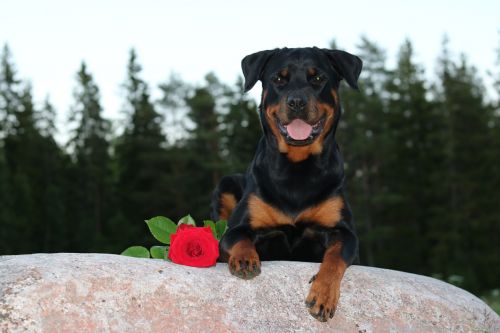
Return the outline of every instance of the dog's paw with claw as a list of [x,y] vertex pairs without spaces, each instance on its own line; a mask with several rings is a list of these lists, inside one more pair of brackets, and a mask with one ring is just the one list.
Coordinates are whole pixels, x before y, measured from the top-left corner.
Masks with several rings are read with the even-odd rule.
[[250,255],[231,256],[228,263],[229,267],[230,273],[238,277],[246,280],[251,279],[257,276],[261,273],[261,266],[259,258],[255,255],[249,254]]
[[312,285],[309,294],[306,299],[305,303],[307,308],[309,309],[309,313],[315,318],[320,321],[325,322],[333,317],[335,313],[340,295],[339,283],[330,279],[321,279],[316,275],[311,278],[310,282]]

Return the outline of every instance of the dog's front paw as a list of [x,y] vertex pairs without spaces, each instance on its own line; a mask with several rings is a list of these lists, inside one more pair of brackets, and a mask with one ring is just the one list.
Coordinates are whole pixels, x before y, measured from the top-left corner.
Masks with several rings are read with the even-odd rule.
[[340,295],[340,283],[330,278],[321,278],[317,276],[313,276],[311,280],[312,284],[309,294],[306,299],[305,303],[311,315],[320,321],[325,322],[330,318],[333,318],[335,313]]
[[249,253],[247,255],[243,254],[238,256],[235,255],[230,257],[228,262],[230,273],[240,278],[245,279],[250,279],[255,277],[259,275],[261,271],[260,265],[261,266],[259,258],[257,254]]
[[260,266],[261,266],[259,256],[252,241],[247,239],[243,239],[232,246],[229,252],[230,256],[228,262],[229,269],[231,274],[243,279],[250,279],[255,277],[259,275],[261,271]]

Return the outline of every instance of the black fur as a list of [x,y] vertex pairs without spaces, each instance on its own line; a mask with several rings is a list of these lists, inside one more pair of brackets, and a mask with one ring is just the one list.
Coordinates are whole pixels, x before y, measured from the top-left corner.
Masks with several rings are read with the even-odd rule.
[[[254,242],[261,260],[292,260],[320,262],[327,247],[339,239],[342,241],[341,256],[349,266],[357,255],[358,241],[353,225],[350,209],[343,195],[344,174],[342,157],[335,139],[335,133],[341,112],[341,107],[332,95],[332,90],[338,93],[340,82],[344,78],[351,88],[358,89],[357,82],[363,62],[357,57],[343,51],[314,48],[285,48],[258,52],[245,57],[242,62],[242,67],[245,78],[245,91],[250,90],[260,79],[265,95],[260,106],[260,116],[264,133],[258,144],[256,154],[245,175],[240,174],[224,177],[214,192],[212,203],[212,219],[219,220],[220,198],[221,193],[233,193],[238,202],[229,219],[228,229],[220,243],[221,260],[227,260],[227,253],[235,243],[246,238]],[[264,113],[269,105],[276,105],[283,101],[294,100],[308,102],[313,100],[335,107],[335,112],[332,126],[323,138],[323,148],[320,154],[312,154],[302,161],[296,162],[291,161],[286,154],[279,151],[278,142]],[[291,216],[296,216],[302,211],[335,196],[344,198],[345,204],[341,214],[342,218],[333,228],[323,227],[312,221],[299,221],[295,224],[263,229],[252,229],[249,219],[248,198],[254,194],[268,204]],[[306,117],[307,108],[295,108],[294,104],[288,103],[288,112],[289,119]],[[308,77],[307,68],[314,68],[324,81],[312,82],[317,77]],[[277,75],[286,68],[286,83],[278,82]],[[292,146],[299,146],[303,144],[288,138],[286,142]]]

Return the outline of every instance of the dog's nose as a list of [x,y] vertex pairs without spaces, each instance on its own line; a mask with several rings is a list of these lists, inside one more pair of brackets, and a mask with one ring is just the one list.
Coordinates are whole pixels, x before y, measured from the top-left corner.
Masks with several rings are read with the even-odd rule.
[[295,110],[299,110],[303,109],[306,105],[307,103],[304,97],[293,95],[287,97],[287,104],[290,108]]

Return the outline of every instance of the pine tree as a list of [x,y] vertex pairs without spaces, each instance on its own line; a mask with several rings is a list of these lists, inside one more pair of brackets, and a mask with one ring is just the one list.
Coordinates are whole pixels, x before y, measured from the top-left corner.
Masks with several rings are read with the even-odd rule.
[[75,251],[78,249],[72,241],[75,234],[73,223],[68,223],[69,220],[76,222],[74,212],[67,210],[72,204],[69,200],[74,189],[74,179],[67,176],[70,169],[71,161],[55,140],[54,136],[57,131],[55,125],[56,111],[47,96],[40,110],[35,109],[35,125],[42,137],[40,141],[38,168],[41,186],[40,211],[39,219],[43,222],[43,232],[38,236],[44,242],[40,251],[46,252]]
[[255,154],[258,142],[262,134],[260,122],[256,104],[253,99],[243,93],[243,81],[241,76],[229,92],[228,111],[222,118],[222,127],[223,125],[222,138],[223,142],[222,149],[222,154],[227,164],[227,168],[228,172],[245,172],[252,159]]
[[41,109],[37,112],[35,116],[37,125],[39,131],[43,136],[48,138],[53,136],[57,133],[56,122],[56,111],[50,100],[49,96],[47,96],[44,101]]
[[44,218],[42,201],[44,197],[42,192],[47,186],[43,178],[47,171],[41,163],[41,157],[44,153],[44,140],[37,127],[36,112],[33,101],[30,84],[24,84],[18,79],[9,49],[5,46],[1,57],[0,72],[0,101],[1,133],[0,138],[5,138],[2,145],[1,172],[4,178],[0,192],[8,191],[5,199],[2,204],[2,214],[4,221],[2,235],[2,247],[1,252],[14,253],[26,253],[44,250],[44,235],[50,222]]
[[168,146],[172,147],[183,143],[187,136],[186,130],[189,126],[186,120],[187,107],[186,104],[187,96],[192,92],[192,87],[185,82],[178,76],[174,74],[171,74],[167,81],[159,85],[159,88],[161,92],[161,97],[158,102],[159,110],[164,120],[165,127],[165,131],[168,135],[167,137]]
[[[116,148],[119,171],[119,188],[121,200],[122,216],[125,220],[124,223],[135,240],[140,234],[146,242],[151,241],[143,225],[145,219],[158,215],[164,215],[168,206],[168,185],[165,181],[170,169],[165,150],[166,139],[161,128],[162,118],[151,101],[148,85],[144,82],[140,76],[142,68],[138,63],[135,51],[131,49],[127,72],[127,78],[124,84],[127,99],[125,110],[128,116],[128,121],[124,132],[120,138]],[[123,235],[124,239],[127,239],[127,235]]]
[[475,68],[469,65],[463,54],[458,62],[450,58],[446,43],[440,61],[440,77],[441,83],[440,106],[445,111],[447,128],[446,137],[447,176],[444,181],[448,195],[447,203],[443,208],[446,212],[443,216],[443,221],[435,229],[434,236],[436,244],[433,249],[433,266],[443,268],[442,274],[446,277],[455,274],[461,275],[464,279],[464,287],[474,290],[487,286],[493,288],[493,278],[499,274],[489,264],[497,261],[488,254],[492,250],[489,244],[498,244],[497,233],[493,232],[497,223],[492,213],[490,199],[495,196],[496,189],[491,189],[490,183],[492,175],[491,158],[492,141],[488,124],[493,118],[492,111],[484,102],[484,88]]
[[104,243],[105,224],[110,214],[111,177],[109,147],[110,122],[102,117],[99,90],[92,76],[88,71],[86,65],[83,61],[76,76],[77,86],[74,91],[74,97],[75,101],[70,112],[70,125],[73,125],[68,146],[75,162],[73,173],[77,174],[74,195],[77,204],[74,208],[76,229],[75,236],[75,243],[81,251],[89,250],[98,243]]
[[11,111],[10,103],[11,87],[13,82],[12,67],[10,60],[10,53],[6,44],[0,54],[0,227],[0,254],[8,254],[11,250],[9,246],[12,230],[10,227],[12,223],[11,213],[11,209],[9,181],[9,172],[6,159],[3,139],[6,134],[8,125],[7,123],[8,115]]
[[386,157],[384,168],[385,183],[393,198],[387,204],[386,220],[391,222],[392,241],[386,247],[385,259],[392,265],[400,269],[429,274],[430,267],[428,262],[430,247],[428,239],[429,228],[438,218],[435,208],[446,199],[439,192],[440,181],[443,177],[444,157],[443,143],[438,134],[443,131],[443,120],[433,103],[428,100],[428,90],[425,83],[423,70],[413,61],[413,47],[408,39],[401,47],[396,70],[391,73],[387,87],[388,97],[388,111],[385,118],[390,129],[388,143],[389,153]]
[[223,100],[228,88],[221,84],[213,74],[207,74],[204,85],[200,87],[195,88],[192,95],[188,96],[186,103],[188,110],[187,117],[194,125],[192,129],[188,130],[189,137],[186,141],[185,150],[185,158],[187,158],[188,170],[188,174],[190,174],[189,185],[190,191],[188,200],[189,204],[192,208],[192,212],[199,220],[208,217],[211,193],[217,184],[224,171],[224,162],[221,157],[221,146],[220,111],[221,105],[225,104]]
[[500,108],[500,31],[498,36],[499,38],[497,42],[498,44],[496,50],[496,70],[494,76],[494,88],[496,91],[497,96],[496,105],[497,108]]
[[485,251],[482,255],[477,256],[479,259],[478,266],[481,267],[478,273],[484,275],[484,281],[481,286],[482,290],[496,288],[497,282],[495,282],[500,274],[500,258],[497,253],[500,253],[500,222],[498,218],[500,215],[500,205],[498,205],[498,199],[500,196],[500,154],[498,153],[500,150],[500,32],[496,53],[497,57],[494,83],[494,87],[496,91],[496,100],[493,100],[489,106],[491,119],[488,121],[489,133],[489,145],[486,147],[487,151],[487,164],[489,168],[489,176],[483,196],[486,197],[485,210],[488,212],[485,217],[485,222],[482,226],[484,231],[489,237],[485,240],[477,240],[476,242],[481,244],[479,251]]
[[[244,172],[248,166],[255,152],[256,145],[261,135],[260,123],[254,102],[242,93],[242,82],[240,78],[235,87],[229,87],[219,81],[216,76],[210,73],[206,75],[205,83],[201,86],[193,88],[178,80],[174,79],[162,85],[163,96],[161,100],[168,119],[175,119],[177,114],[185,114],[187,120],[183,123],[171,123],[170,130],[186,128],[187,136],[178,135],[179,139],[168,148],[168,155],[171,162],[171,171],[167,181],[170,186],[171,192],[170,196],[175,200],[173,213],[174,217],[182,216],[188,212],[200,220],[208,216],[209,206],[212,192],[222,175],[237,172]],[[184,100],[179,100],[179,96],[185,96]]]
[[188,84],[175,75],[171,75],[168,80],[159,86],[162,95],[159,101],[159,108],[165,120],[165,129],[168,134],[169,142],[166,149],[169,163],[169,171],[163,178],[167,191],[166,197],[168,200],[166,207],[166,215],[176,220],[184,216],[189,213],[196,216],[198,211],[193,204],[194,199],[193,190],[197,185],[195,178],[197,171],[192,168],[192,152],[188,145],[188,139],[190,136],[188,129],[192,128],[193,124],[187,116],[189,109],[187,105],[187,101],[193,92],[193,88]]
[[11,132],[13,126],[15,115],[20,106],[20,91],[21,93],[20,81],[16,76],[16,72],[15,67],[12,61],[12,56],[9,48],[5,43],[0,59],[0,138],[3,138]]
[[9,174],[9,180],[11,192],[11,211],[16,216],[10,227],[12,233],[11,248],[18,253],[29,253],[34,249],[43,247],[39,235],[43,234],[44,220],[33,218],[40,215],[40,203],[42,184],[40,184],[39,159],[41,152],[41,136],[35,125],[34,110],[30,85],[28,83],[18,95],[20,100],[14,102],[19,106],[12,115],[11,127],[5,141],[5,153]]
[[386,220],[382,218],[385,203],[390,195],[384,186],[384,180],[380,174],[386,153],[384,149],[387,144],[387,126],[384,122],[385,117],[384,90],[388,73],[385,63],[386,59],[385,51],[366,37],[362,37],[357,53],[363,60],[363,69],[359,82],[360,92],[355,91],[341,87],[341,98],[343,105],[343,113],[336,136],[345,161],[346,183],[346,194],[353,211],[354,220],[362,241],[360,245],[360,257],[361,263],[371,265],[380,265],[383,259],[381,252],[384,248],[386,240],[387,229]]
[[11,244],[13,237],[12,227],[14,219],[11,205],[12,207],[11,197],[12,191],[10,190],[9,181],[10,176],[8,171],[5,153],[2,140],[0,142],[0,254],[9,254],[14,253]]

